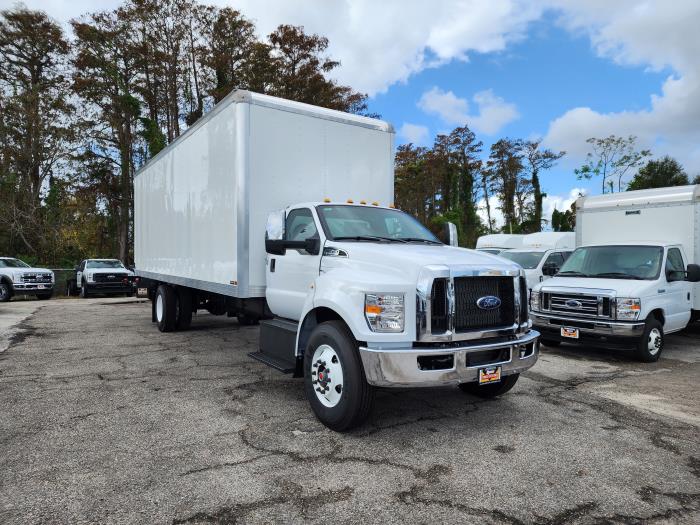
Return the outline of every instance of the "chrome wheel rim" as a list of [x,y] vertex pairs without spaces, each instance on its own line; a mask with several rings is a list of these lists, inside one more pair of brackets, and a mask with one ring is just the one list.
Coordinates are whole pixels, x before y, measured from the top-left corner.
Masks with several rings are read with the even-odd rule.
[[156,317],[159,323],[160,322],[161,322],[163,318],[163,300],[162,295],[158,294],[156,298]]
[[330,346],[326,344],[322,344],[315,351],[311,363],[311,378],[314,391],[318,400],[325,406],[331,408],[336,406],[341,400],[344,381],[342,366],[339,358],[335,350]]
[[648,344],[648,350],[651,355],[655,355],[660,352],[662,343],[662,337],[661,332],[657,328],[653,328],[649,333]]
[[4,284],[0,284],[0,300],[5,300],[9,294],[9,290],[6,284],[2,283]]

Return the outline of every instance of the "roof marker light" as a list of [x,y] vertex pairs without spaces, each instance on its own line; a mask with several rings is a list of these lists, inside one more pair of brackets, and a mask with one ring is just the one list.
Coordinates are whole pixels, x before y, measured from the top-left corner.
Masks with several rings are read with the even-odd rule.
[[360,204],[365,205],[368,203],[364,200],[362,200],[361,199]]
[[395,209],[396,207],[392,202],[390,205],[389,203],[389,208]]
[[347,199],[346,203],[347,202],[349,204],[353,204],[354,201],[351,199]]
[[327,197],[323,199],[323,202],[326,203],[330,203],[331,201],[331,199]]
[[372,204],[374,206],[379,206],[379,203],[377,201],[373,201]]

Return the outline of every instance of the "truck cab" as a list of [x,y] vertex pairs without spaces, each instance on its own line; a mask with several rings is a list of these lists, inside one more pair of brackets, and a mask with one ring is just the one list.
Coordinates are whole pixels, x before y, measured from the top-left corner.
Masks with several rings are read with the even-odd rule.
[[16,295],[32,295],[41,300],[49,299],[53,294],[55,279],[53,271],[45,268],[35,268],[19,259],[10,257],[0,257],[0,302],[6,302]]
[[530,328],[524,272],[515,264],[489,254],[445,245],[410,215],[388,207],[327,202],[314,202],[292,206],[270,215],[267,223],[266,302],[275,319],[261,322],[260,351],[250,355],[273,367],[305,377],[306,393],[317,416],[329,427],[342,430],[355,425],[366,416],[373,387],[420,387],[458,384],[465,391],[486,397],[502,394],[513,387],[520,374],[535,364],[538,356],[537,332]]
[[651,362],[658,360],[663,349],[665,334],[681,331],[690,322],[696,282],[700,281],[700,267],[689,263],[683,245],[660,242],[630,242],[611,245],[595,245],[579,247],[564,264],[555,277],[536,286],[531,293],[531,315],[535,326],[541,331],[543,344],[556,346],[565,341],[574,343],[595,342],[611,345],[633,347],[640,361]]
[[575,245],[575,234],[571,232],[540,232],[524,236],[521,248],[505,251],[499,255],[516,263],[524,269],[526,275],[528,290],[532,290],[536,284],[545,280],[556,274],[572,252]]

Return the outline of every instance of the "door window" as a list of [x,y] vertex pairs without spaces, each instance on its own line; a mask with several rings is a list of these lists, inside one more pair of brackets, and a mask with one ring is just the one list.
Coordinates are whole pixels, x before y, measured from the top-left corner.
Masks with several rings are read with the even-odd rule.
[[681,281],[685,279],[685,267],[682,255],[678,248],[670,248],[667,255],[666,267],[667,281],[671,282],[676,281]]
[[545,261],[544,265],[549,265],[554,266],[558,270],[564,262],[564,259],[561,253],[557,252],[553,252],[555,253],[550,254]]
[[302,241],[311,238],[319,237],[314,219],[310,209],[295,209],[288,214],[286,224],[285,239],[293,241]]

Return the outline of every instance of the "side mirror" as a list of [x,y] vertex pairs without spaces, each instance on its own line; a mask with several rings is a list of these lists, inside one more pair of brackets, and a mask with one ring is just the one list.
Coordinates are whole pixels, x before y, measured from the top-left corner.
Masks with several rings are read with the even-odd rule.
[[546,263],[543,267],[542,271],[543,275],[552,276],[556,275],[557,272],[558,274],[559,269],[556,265],[555,263]]
[[688,264],[686,271],[686,280],[690,282],[700,282],[700,265],[696,264]]
[[74,271],[80,271],[80,267],[76,265],[75,267],[74,265]]
[[280,240],[284,239],[285,232],[286,214],[285,210],[278,210],[271,212],[268,216],[266,226],[266,239],[273,240]]
[[285,255],[287,249],[301,249],[312,255],[318,255],[320,251],[320,238],[308,238],[308,239],[301,241],[280,240],[266,239],[265,245],[267,253],[277,255]]
[[444,236],[446,243],[450,246],[458,246],[458,233],[457,228],[455,224],[451,222],[446,222],[444,225]]

